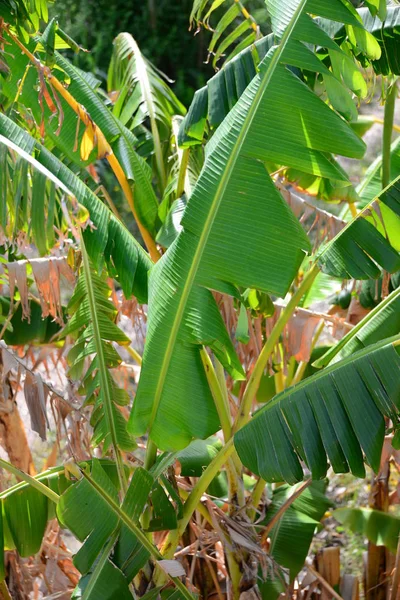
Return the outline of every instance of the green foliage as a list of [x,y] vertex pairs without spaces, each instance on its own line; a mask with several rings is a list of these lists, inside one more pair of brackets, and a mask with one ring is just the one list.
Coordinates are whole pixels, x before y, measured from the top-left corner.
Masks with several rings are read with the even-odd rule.
[[[47,21],[43,0],[33,3],[6,3],[11,28],[0,22],[7,50],[2,54],[0,134],[0,231],[5,256],[0,281],[6,284],[12,261],[66,253],[78,276],[75,288],[58,311],[67,322],[56,343],[69,345],[69,377],[77,381],[90,421],[91,444],[113,461],[67,462],[68,479],[60,467],[33,478],[1,460],[2,466],[24,481],[1,493],[0,544],[25,556],[38,552],[48,519],[55,516],[82,544],[73,560],[82,575],[73,597],[87,600],[137,597],[192,598],[174,554],[181,538],[186,545],[195,510],[211,525],[224,545],[233,597],[238,599],[244,585],[258,585],[262,597],[272,599],[285,589],[282,577],[271,576],[287,568],[291,581],[302,568],[315,532],[329,504],[324,495],[325,482],[314,481],[292,502],[297,489],[286,485],[267,488],[265,482],[301,482],[304,466],[315,480],[324,479],[329,468],[364,477],[366,464],[378,471],[387,420],[398,430],[399,414],[398,274],[400,270],[398,141],[389,149],[393,103],[386,104],[383,157],[371,166],[357,194],[336,156],[361,159],[366,147],[360,136],[371,126],[371,119],[357,123],[357,104],[371,93],[363,68],[391,76],[383,81],[384,91],[397,73],[398,8],[373,0],[357,12],[349,2],[338,0],[267,0],[267,10],[257,2],[195,1],[192,22],[214,27],[209,49],[218,65],[227,53],[226,64],[195,96],[187,114],[171,82],[158,71],[163,44],[176,34],[166,35],[155,52],[147,52],[158,37],[148,35],[141,20],[147,14],[154,33],[183,18],[182,6],[150,2],[137,7],[108,6],[107,19],[97,25],[102,1],[94,14],[87,2],[66,1],[58,20]],[[10,283],[10,300],[1,298],[1,335],[8,344],[47,343],[59,327],[40,318],[40,305],[30,298],[31,324],[23,325],[28,295],[21,277]],[[129,349],[141,372],[128,423],[125,415],[132,396],[118,385],[114,370],[122,364],[117,347],[133,342],[118,326],[119,310],[125,311],[122,293],[132,304],[147,330],[143,360],[135,347]],[[317,345],[322,319],[335,323],[335,317],[320,313],[321,299],[341,315],[357,301],[371,312],[329,350]],[[343,523],[392,549],[397,525],[389,515],[341,512]],[[337,217],[286,189],[291,181],[321,199],[358,203],[351,221],[344,210]],[[174,60],[170,74],[185,68],[191,55],[179,39],[181,62],[172,42],[162,61]],[[275,568],[250,573],[256,557],[263,555],[263,532],[270,537],[268,564]],[[85,44],[97,27],[98,42],[90,58],[68,34]],[[272,34],[257,40],[257,23],[271,21]],[[63,28],[66,15],[79,18],[67,35]],[[78,68],[98,60],[94,75]],[[381,191],[382,174],[394,176],[391,184]],[[116,25],[131,24],[132,32],[116,32]],[[136,439],[145,435],[146,456]],[[254,527],[244,531],[241,521],[251,520]],[[264,404],[252,417],[251,410],[256,401]],[[102,89],[109,60],[107,92]],[[12,308],[20,297],[25,310]],[[136,225],[125,218],[129,207]],[[163,589],[168,578],[176,587]],[[272,490],[270,506],[264,495]],[[0,560],[1,579],[7,576]],[[116,279],[112,295],[109,278]]]
[[[68,304],[69,320],[62,333],[63,337],[70,335],[75,336],[75,343],[68,356],[70,367],[70,376],[81,381],[82,391],[86,396],[85,404],[94,404],[91,421],[93,428],[92,443],[96,446],[103,442],[105,453],[110,446],[128,451],[135,447],[135,442],[126,431],[126,424],[118,406],[126,406],[129,402],[129,397],[126,391],[118,388],[109,370],[118,366],[122,360],[111,342],[129,345],[130,341],[114,322],[117,312],[109,298],[111,291],[105,280],[84,260],[83,267],[73,294]],[[86,356],[93,356],[89,367],[84,374]],[[82,246],[84,255],[86,250]]]
[[[379,466],[384,437],[384,416],[390,417],[396,426],[398,421],[398,409],[399,389],[395,374],[400,364],[398,349],[398,337],[377,343],[327,368],[279,394],[263,408],[256,412],[251,422],[235,434],[235,446],[243,463],[253,472],[259,474],[267,481],[286,481],[293,484],[303,478],[303,471],[299,459],[303,460],[316,480],[326,476],[329,460],[334,471],[340,473],[350,470],[355,476],[365,477],[363,452],[367,463],[377,472]],[[362,412],[363,420],[358,417]]]

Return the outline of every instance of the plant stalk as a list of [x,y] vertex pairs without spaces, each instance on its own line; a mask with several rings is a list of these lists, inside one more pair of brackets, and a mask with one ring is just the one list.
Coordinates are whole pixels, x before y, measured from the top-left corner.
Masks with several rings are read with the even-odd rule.
[[284,328],[294,313],[300,301],[311,286],[319,272],[319,267],[315,263],[304,278],[302,282],[286,306],[282,311],[273,329],[258,358],[245,390],[238,415],[234,427],[234,431],[237,431],[248,422],[254,397],[257,391],[265,368],[277,342],[278,342]]
[[389,88],[385,104],[384,114],[382,159],[382,189],[385,189],[389,185],[391,178],[391,142],[393,129],[395,105],[397,96],[397,82],[394,82],[392,86]]
[[157,455],[157,447],[155,443],[149,438],[148,438],[145,458],[144,467],[146,470],[150,470],[153,465],[155,464]]
[[249,512],[249,516],[252,521],[254,521],[257,515],[257,509],[260,502],[266,486],[266,481],[260,477],[257,482],[253,489],[251,494],[252,500],[252,504],[253,508]]
[[117,540],[119,533],[118,527],[112,534],[110,538],[104,547],[97,562],[82,596],[82,600],[88,600],[96,584],[97,579],[100,575],[102,571]]
[[210,357],[204,346],[200,351],[200,353],[207,379],[214,401],[218,414],[222,431],[226,442],[230,439],[232,427],[231,426],[231,418],[222,389]]
[[48,487],[42,483],[37,479],[31,476],[26,473],[5,460],[0,459],[0,466],[9,472],[13,474],[36,489],[56,504],[58,503],[59,499],[59,495]]
[[180,538],[185,530],[203,495],[205,493],[211,482],[227,461],[234,451],[233,438],[231,438],[223,447],[208,466],[203,473],[190,493],[183,507],[183,518],[179,521],[177,530],[170,531],[165,540],[162,547],[161,552],[164,558],[172,558]]

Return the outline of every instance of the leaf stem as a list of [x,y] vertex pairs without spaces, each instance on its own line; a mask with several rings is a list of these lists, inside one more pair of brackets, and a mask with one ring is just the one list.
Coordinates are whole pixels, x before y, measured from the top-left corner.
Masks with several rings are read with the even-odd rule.
[[252,373],[246,386],[234,428],[235,432],[248,422],[254,397],[257,391],[265,368],[277,342],[278,342],[285,326],[291,318],[301,299],[311,286],[319,272],[319,267],[315,263],[306,275],[298,288],[293,294],[290,300],[281,313],[275,325],[258,358]]
[[225,442],[226,442],[230,439],[232,430],[231,423],[231,417],[227,407],[225,398],[215,370],[210,357],[204,346],[200,351],[200,353],[207,379],[214,401],[218,414]]
[[163,557],[168,558],[173,557],[177,545],[180,537],[185,530],[204,493],[205,493],[211,482],[231,456],[235,449],[233,443],[233,438],[231,438],[218,453],[205,470],[190,493],[183,507],[183,517],[179,521],[177,529],[169,532],[161,550]]
[[0,458],[0,467],[4,468],[4,469],[18,477],[27,483],[40,492],[56,504],[58,503],[59,499],[59,495],[48,487],[33,477],[16,467],[10,463]]
[[383,137],[382,146],[383,144],[382,153],[382,189],[385,189],[389,185],[391,177],[391,142],[393,129],[395,105],[397,96],[397,82],[394,82],[392,86],[389,88],[386,99],[384,113]]

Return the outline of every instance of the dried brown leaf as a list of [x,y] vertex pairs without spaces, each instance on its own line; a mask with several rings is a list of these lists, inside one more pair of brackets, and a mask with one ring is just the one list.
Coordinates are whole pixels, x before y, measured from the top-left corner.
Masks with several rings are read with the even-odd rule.
[[46,412],[46,404],[48,392],[48,388],[44,386],[40,375],[33,375],[30,371],[26,371],[24,387],[25,400],[29,411],[32,430],[37,432],[40,436],[42,440],[46,440],[46,425],[47,421]]

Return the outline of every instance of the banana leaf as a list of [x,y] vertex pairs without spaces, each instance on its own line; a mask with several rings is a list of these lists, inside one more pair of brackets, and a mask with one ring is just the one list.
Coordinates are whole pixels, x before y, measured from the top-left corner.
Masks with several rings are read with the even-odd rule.
[[264,407],[255,413],[250,422],[236,433],[234,441],[238,453],[244,465],[267,481],[284,481],[293,484],[303,478],[302,461],[311,472],[313,479],[320,479],[326,476],[329,461],[335,472],[351,472],[358,477],[365,477],[364,461],[368,463],[374,471],[378,472],[385,432],[384,417],[390,417],[396,429],[399,419],[400,371],[399,340],[398,336],[370,346],[333,365],[280,393]]

